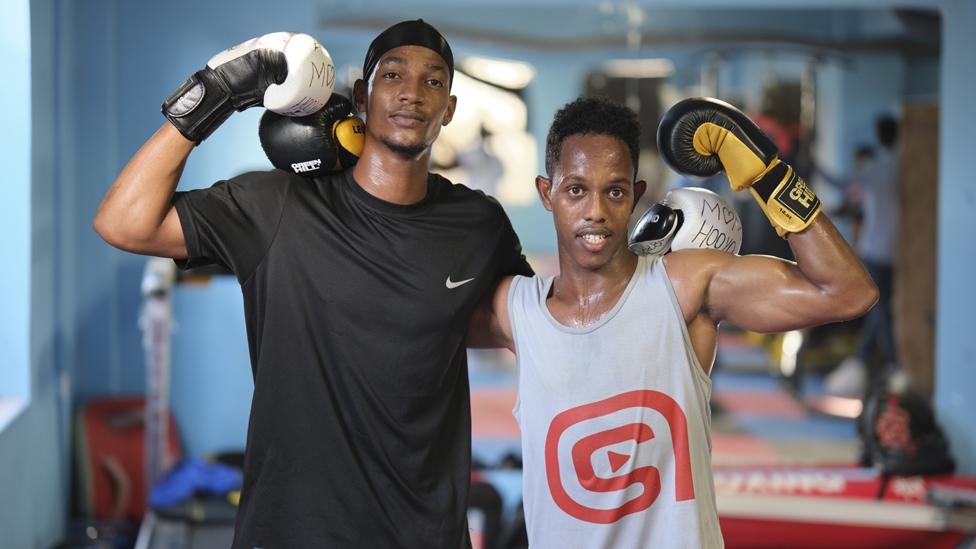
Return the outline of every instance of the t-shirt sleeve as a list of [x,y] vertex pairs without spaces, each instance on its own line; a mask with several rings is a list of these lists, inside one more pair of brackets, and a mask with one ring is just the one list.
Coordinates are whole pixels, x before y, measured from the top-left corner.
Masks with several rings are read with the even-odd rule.
[[499,245],[495,255],[500,259],[498,263],[500,267],[499,276],[516,275],[521,275],[529,277],[533,276],[534,272],[527,260],[524,254],[518,237],[514,230],[510,221],[507,215],[499,204],[503,223],[502,234],[499,240]]
[[217,263],[231,270],[241,282],[246,281],[264,258],[274,238],[280,224],[290,184],[289,175],[279,172],[250,172],[228,180],[218,182],[209,188],[175,193],[173,201],[181,223],[188,255],[187,259],[177,261],[178,266],[185,269]]

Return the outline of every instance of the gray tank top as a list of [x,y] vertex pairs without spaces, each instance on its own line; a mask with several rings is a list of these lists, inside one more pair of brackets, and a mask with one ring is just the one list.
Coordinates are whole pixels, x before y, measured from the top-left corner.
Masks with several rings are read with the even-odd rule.
[[716,509],[711,463],[710,408],[711,383],[694,354],[688,332],[662,260],[642,256],[632,278],[615,306],[596,323],[579,329],[562,325],[551,315],[545,303],[553,279],[516,277],[509,292],[509,309],[518,362],[518,399],[513,412],[522,430],[524,504],[530,543],[532,548],[673,548],[724,547]]

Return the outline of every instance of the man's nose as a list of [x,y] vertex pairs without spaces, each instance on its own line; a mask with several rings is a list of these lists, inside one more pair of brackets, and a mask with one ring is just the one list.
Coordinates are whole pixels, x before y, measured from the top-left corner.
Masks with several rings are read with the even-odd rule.
[[421,78],[404,78],[398,90],[398,99],[404,102],[413,103],[417,103],[423,101],[423,91]]
[[592,222],[602,222],[606,220],[607,205],[604,198],[600,195],[596,193],[592,193],[587,201],[587,206],[585,212],[585,219]]

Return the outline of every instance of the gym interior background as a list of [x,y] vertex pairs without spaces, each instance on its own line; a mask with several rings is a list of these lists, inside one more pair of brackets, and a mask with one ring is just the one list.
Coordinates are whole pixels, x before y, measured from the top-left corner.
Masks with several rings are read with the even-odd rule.
[[[172,89],[213,54],[250,37],[279,29],[306,32],[321,40],[336,61],[339,92],[357,76],[368,41],[391,22],[421,16],[445,32],[459,61],[459,117],[440,140],[434,159],[438,169],[466,183],[459,152],[484,140],[503,164],[490,189],[502,200],[537,271],[553,270],[554,232],[532,189],[532,177],[542,169],[544,136],[555,109],[582,93],[606,93],[640,109],[646,133],[641,168],[656,200],[675,182],[654,158],[652,136],[658,114],[680,97],[703,94],[728,99],[750,113],[765,113],[771,99],[786,98],[785,117],[799,125],[801,156],[836,174],[850,174],[855,145],[873,141],[873,119],[884,111],[918,124],[923,157],[909,163],[931,167],[902,202],[921,204],[914,213],[925,237],[911,245],[923,260],[906,259],[906,272],[930,270],[912,289],[932,294],[929,301],[907,306],[915,315],[899,335],[904,345],[920,340],[915,374],[932,401],[961,473],[976,475],[976,341],[969,328],[976,301],[973,285],[976,192],[969,164],[976,113],[970,98],[976,86],[976,5],[968,0],[665,0],[644,2],[524,0],[518,2],[373,0],[367,7],[327,0],[297,0],[272,6],[258,0],[146,3],[111,0],[7,0],[0,24],[0,68],[6,77],[0,139],[8,168],[6,214],[0,217],[0,244],[7,262],[2,274],[0,341],[7,355],[0,373],[0,547],[50,547],[63,537],[71,522],[74,422],[79,408],[96,398],[145,393],[147,380],[139,319],[142,306],[140,284],[147,259],[111,249],[90,229],[94,212],[110,182],[141,143],[163,122],[158,106]],[[174,290],[171,404],[186,456],[243,447],[251,387],[240,295],[235,279],[217,275],[200,284],[181,284]],[[235,115],[188,160],[181,189],[200,187],[250,169],[270,169],[256,137],[260,108]],[[811,177],[829,209],[843,198]],[[478,355],[472,363],[501,361],[505,358]]]

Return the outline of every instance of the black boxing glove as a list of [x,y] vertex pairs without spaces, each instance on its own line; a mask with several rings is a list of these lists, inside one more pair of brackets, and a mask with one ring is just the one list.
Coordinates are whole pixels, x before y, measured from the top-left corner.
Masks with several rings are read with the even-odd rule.
[[796,175],[792,168],[778,159],[778,149],[756,124],[743,113],[727,103],[711,98],[691,98],[679,102],[666,112],[658,128],[658,145],[664,159],[675,171],[687,175],[705,178],[724,170],[733,190],[749,189],[780,236],[790,232],[799,232],[809,226],[820,212],[821,202],[803,180]]
[[335,78],[334,65],[329,54],[319,42],[306,34],[286,32],[276,32],[257,37],[219,53],[208,61],[207,65],[187,79],[162,105],[162,112],[184,137],[199,144],[234,112],[258,105],[288,116],[302,116],[310,114],[322,108],[332,92]]
[[267,157],[276,168],[310,177],[339,172],[354,166],[362,151],[365,134],[365,126],[362,120],[352,114],[353,104],[343,95],[333,93],[327,104],[316,113],[302,117],[287,117],[267,110],[262,116],[259,128],[259,138]]

